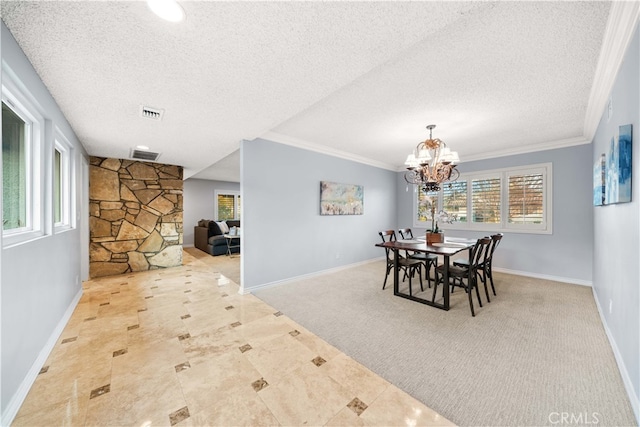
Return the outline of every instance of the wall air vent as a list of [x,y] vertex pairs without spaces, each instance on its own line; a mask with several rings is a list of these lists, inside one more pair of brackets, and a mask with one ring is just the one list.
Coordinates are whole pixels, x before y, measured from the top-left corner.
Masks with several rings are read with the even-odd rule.
[[131,149],[130,158],[132,159],[146,161],[156,161],[160,155],[161,153],[152,152],[147,150],[141,150],[133,148]]
[[164,111],[163,109],[159,109],[146,106],[141,106],[140,114],[142,118],[147,118],[152,120],[161,121],[163,117]]

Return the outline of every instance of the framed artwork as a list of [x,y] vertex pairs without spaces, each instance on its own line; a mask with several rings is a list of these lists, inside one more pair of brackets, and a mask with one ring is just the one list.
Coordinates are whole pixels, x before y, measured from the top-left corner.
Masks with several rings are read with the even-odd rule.
[[320,181],[320,215],[363,215],[363,186],[359,185],[345,184],[324,181]]
[[632,153],[632,124],[619,126],[619,133],[618,138],[612,137],[606,165],[605,204],[625,203],[631,201]]
[[606,156],[603,152],[594,163],[593,186],[593,206],[600,206],[604,205],[605,199],[605,180],[606,160]]

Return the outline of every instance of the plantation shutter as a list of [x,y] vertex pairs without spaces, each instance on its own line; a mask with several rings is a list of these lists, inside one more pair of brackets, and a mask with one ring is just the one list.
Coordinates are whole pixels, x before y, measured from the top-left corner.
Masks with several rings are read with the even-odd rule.
[[542,173],[536,173],[536,174],[518,175],[509,176],[508,187],[508,222],[511,224],[542,224],[544,220],[544,178]]
[[451,215],[457,215],[457,222],[467,222],[467,181],[459,181],[448,184],[443,187],[443,210]]
[[472,179],[472,221],[475,223],[501,223],[501,215],[500,211],[501,207],[501,181],[499,177],[489,177],[491,178]]
[[218,221],[234,219],[235,199],[234,195],[226,194],[219,194],[217,199],[218,205]]

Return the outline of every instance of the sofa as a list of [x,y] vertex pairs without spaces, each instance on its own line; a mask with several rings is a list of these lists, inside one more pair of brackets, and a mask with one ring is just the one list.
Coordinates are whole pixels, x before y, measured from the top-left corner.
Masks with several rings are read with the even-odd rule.
[[[220,229],[225,225],[231,230],[232,227],[240,228],[240,220],[230,220],[218,222],[211,220],[201,219],[194,228],[194,246],[199,249],[211,255],[220,255],[227,254],[228,249],[227,240],[223,235],[229,233]],[[232,253],[240,253],[240,242],[234,239],[233,244]]]

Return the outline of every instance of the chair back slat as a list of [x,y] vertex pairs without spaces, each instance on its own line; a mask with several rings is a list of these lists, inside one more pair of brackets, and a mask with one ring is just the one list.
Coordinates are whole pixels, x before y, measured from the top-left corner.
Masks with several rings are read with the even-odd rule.
[[402,228],[398,230],[400,235],[402,239],[414,239],[411,228]]
[[483,263],[486,258],[486,256],[489,252],[489,246],[491,242],[491,239],[487,237],[478,239],[472,250],[471,258],[472,262],[470,268],[477,269],[479,265]]
[[[381,238],[383,243],[396,241],[396,237],[395,232],[394,230],[386,230],[384,231],[380,231],[379,234]],[[387,260],[387,262],[393,262],[393,258],[391,249],[384,247],[385,251]]]

